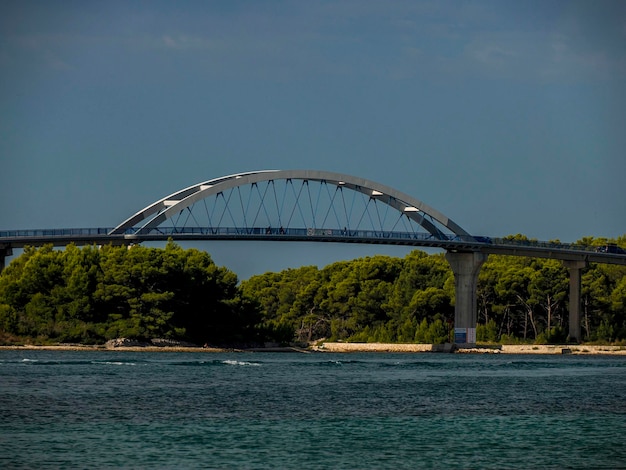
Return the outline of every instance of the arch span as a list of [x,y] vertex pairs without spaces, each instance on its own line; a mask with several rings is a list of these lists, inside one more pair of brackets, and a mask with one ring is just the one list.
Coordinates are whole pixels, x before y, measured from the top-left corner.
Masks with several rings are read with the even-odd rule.
[[[175,192],[155,202],[134,214],[112,230],[110,234],[147,233],[168,221],[180,223],[181,215],[186,213],[183,224],[193,221],[199,225],[221,226],[227,220],[236,226],[258,227],[261,222],[276,226],[291,225],[297,220],[307,228],[322,228],[331,223],[336,227],[356,228],[355,225],[369,220],[372,226],[383,225],[383,220],[387,215],[381,215],[380,205],[395,211],[397,219],[394,226],[409,221],[429,233],[433,238],[442,239],[451,234],[458,236],[471,236],[467,232],[445,215],[421,201],[395,189],[366,179],[338,173],[313,170],[261,170],[234,174],[202,182]],[[206,221],[201,223],[191,210],[197,203],[201,205]],[[348,200],[345,194],[360,195],[362,201]],[[312,189],[312,183],[317,183],[317,187]],[[284,185],[278,189],[278,182]]]

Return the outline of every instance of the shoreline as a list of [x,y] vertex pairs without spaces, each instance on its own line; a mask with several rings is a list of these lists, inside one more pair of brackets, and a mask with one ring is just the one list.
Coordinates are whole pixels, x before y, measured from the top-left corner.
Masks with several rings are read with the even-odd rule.
[[376,343],[324,343],[315,350],[330,352],[340,352],[344,353],[355,352],[380,352],[403,353],[433,352],[465,354],[527,354],[560,355],[572,354],[577,355],[626,355],[626,349],[622,346],[585,345],[535,345],[531,344],[519,345],[504,345],[482,346],[467,348],[449,344],[442,345],[420,344],[410,344],[402,343],[398,344]]
[[16,350],[35,351],[39,350],[56,351],[88,351],[111,352],[179,352],[236,352],[240,350],[221,348],[212,348],[177,346],[130,346],[108,347],[101,345],[75,345],[77,344],[65,345],[20,345],[0,346],[0,351],[5,350]]
[[34,351],[38,350],[57,351],[91,351],[114,352],[184,352],[205,353],[248,352],[262,353],[267,352],[298,353],[434,353],[479,354],[523,354],[546,355],[609,355],[626,356],[626,348],[622,346],[582,345],[504,345],[482,346],[469,348],[457,347],[450,344],[442,345],[403,343],[359,343],[325,342],[318,346],[313,346],[309,348],[285,347],[252,348],[244,349],[209,347],[177,346],[126,346],[108,347],[104,345],[81,345],[77,344],[41,345],[20,345],[0,346],[0,350],[15,350]]

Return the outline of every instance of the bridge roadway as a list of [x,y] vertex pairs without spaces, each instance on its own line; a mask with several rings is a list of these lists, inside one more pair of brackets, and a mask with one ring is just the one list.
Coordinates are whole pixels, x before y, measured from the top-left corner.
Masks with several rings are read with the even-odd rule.
[[121,234],[112,233],[114,228],[84,228],[17,230],[0,231],[0,255],[9,256],[12,248],[20,249],[26,246],[41,246],[45,244],[63,246],[73,243],[77,245],[127,244],[155,241],[166,241],[170,239],[184,241],[235,240],[321,242],[402,245],[408,246],[438,248],[454,252],[475,252],[487,255],[491,254],[559,259],[565,261],[574,261],[626,265],[626,253],[614,253],[598,251],[598,247],[563,243],[486,237],[482,236],[442,235],[438,238],[429,233],[385,232],[384,231],[295,228],[284,229],[273,227],[239,228],[232,227],[204,228],[191,227],[181,228],[160,227],[139,234],[135,229],[130,229]]

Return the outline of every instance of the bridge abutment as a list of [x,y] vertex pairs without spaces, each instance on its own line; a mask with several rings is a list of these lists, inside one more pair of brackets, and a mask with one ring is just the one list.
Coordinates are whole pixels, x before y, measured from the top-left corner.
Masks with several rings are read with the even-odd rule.
[[468,347],[475,346],[476,342],[477,309],[476,292],[478,275],[483,264],[487,259],[488,255],[476,252],[446,252],[446,257],[452,269],[455,279],[455,297],[456,295],[454,330],[455,332],[454,343],[461,346]]
[[569,340],[573,342],[581,342],[581,336],[581,279],[582,269],[588,266],[586,261],[580,261],[562,260],[563,264],[569,271]]

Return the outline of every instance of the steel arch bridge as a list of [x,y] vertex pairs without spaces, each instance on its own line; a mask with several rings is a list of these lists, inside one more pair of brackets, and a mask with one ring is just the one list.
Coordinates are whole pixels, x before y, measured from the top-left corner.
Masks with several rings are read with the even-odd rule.
[[223,236],[285,235],[287,239],[328,235],[357,238],[371,238],[414,239],[438,241],[475,241],[472,236],[449,218],[420,200],[387,186],[364,179],[337,173],[308,170],[263,170],[235,174],[199,183],[166,196],[134,214],[111,231],[109,235],[192,234],[218,237]]
[[265,240],[400,244],[444,249],[455,278],[455,333],[461,330],[461,335],[455,338],[455,343],[474,344],[477,318],[476,287],[479,270],[489,254],[552,258],[562,260],[570,272],[570,338],[580,338],[580,289],[581,271],[589,262],[610,263],[626,265],[626,252],[616,247],[608,247],[602,252],[593,247],[548,242],[522,241],[473,236],[443,214],[419,200],[390,187],[365,179],[332,172],[309,170],[261,170],[230,175],[202,182],[173,193],[142,209],[114,228],[19,230],[0,231],[0,272],[13,248],[50,243],[59,246],[70,244],[128,244],[172,239],[181,240]]

